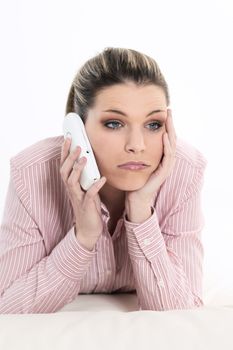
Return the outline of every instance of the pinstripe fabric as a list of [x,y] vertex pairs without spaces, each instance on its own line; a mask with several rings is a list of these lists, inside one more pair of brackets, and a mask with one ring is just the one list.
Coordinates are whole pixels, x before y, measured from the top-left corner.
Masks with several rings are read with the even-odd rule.
[[201,207],[201,191],[206,161],[200,152],[182,140],[178,140],[175,165],[171,174],[162,185],[156,196],[151,217],[141,224],[127,221],[125,212],[118,222],[114,234],[110,236],[107,226],[110,214],[102,202],[102,216],[104,223],[104,229],[92,252],[88,251],[77,240],[74,232],[72,208],[60,175],[60,155],[63,136],[58,136],[39,141],[10,159],[10,179],[0,231],[0,313],[44,313],[55,312],[83,293],[115,293],[136,291],[138,298],[138,305],[140,310],[153,310],[186,309],[202,306],[202,265],[204,253],[201,238],[201,233],[204,222]]

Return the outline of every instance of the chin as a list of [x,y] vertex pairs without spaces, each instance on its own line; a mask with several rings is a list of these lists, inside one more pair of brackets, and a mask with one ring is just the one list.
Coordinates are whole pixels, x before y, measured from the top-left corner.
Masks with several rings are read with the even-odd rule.
[[132,185],[121,187],[122,192],[123,191],[129,192],[132,191],[136,191],[140,189],[144,186],[144,184],[139,186],[134,186],[131,184]]
[[125,180],[121,179],[120,181],[113,181],[115,182],[108,181],[108,184],[116,189],[123,191],[134,191],[138,190],[144,186],[147,180],[145,179],[130,181]]

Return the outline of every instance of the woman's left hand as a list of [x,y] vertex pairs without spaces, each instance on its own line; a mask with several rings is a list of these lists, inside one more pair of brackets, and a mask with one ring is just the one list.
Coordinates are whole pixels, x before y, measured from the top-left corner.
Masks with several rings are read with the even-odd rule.
[[171,110],[167,108],[167,117],[165,125],[166,130],[163,136],[163,157],[159,165],[156,170],[152,173],[150,177],[146,183],[141,189],[134,191],[128,192],[127,191],[125,195],[126,209],[130,202],[130,204],[136,203],[134,204],[144,203],[146,204],[153,203],[155,195],[159,188],[165,180],[170,174],[174,165],[175,161],[176,143],[176,139],[177,139],[172,119]]

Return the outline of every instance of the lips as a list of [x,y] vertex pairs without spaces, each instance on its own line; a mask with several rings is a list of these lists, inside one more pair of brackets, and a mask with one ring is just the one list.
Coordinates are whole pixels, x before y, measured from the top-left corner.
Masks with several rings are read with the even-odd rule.
[[148,165],[146,163],[141,161],[135,162],[131,161],[133,162],[129,162],[122,164],[118,165],[120,166],[127,165]]
[[146,163],[139,161],[141,162],[130,162],[122,164],[117,167],[120,167],[121,169],[134,170],[141,170],[146,168],[150,165],[144,164]]
[[118,166],[129,165],[149,165],[145,163],[146,162],[140,161],[136,162],[132,161],[131,162],[123,163],[125,164],[121,164]]

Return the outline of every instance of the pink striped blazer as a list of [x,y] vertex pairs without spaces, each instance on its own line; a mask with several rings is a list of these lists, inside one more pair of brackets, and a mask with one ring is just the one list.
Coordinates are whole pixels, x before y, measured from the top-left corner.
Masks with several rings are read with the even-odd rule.
[[103,232],[92,251],[88,250],[78,242],[74,232],[72,207],[60,174],[60,158],[63,135],[42,140],[20,152],[10,159],[10,179],[0,231],[0,313],[48,313],[57,311],[83,293],[113,293],[136,292],[139,310],[154,310],[187,309],[203,306],[202,294],[203,250],[201,235],[204,222],[201,206],[201,191],[206,160],[197,149],[178,138],[175,165],[171,174],[162,185],[156,196],[151,217],[141,224],[127,221],[126,213],[119,219],[114,233],[111,237],[108,228],[109,212],[102,202]]

